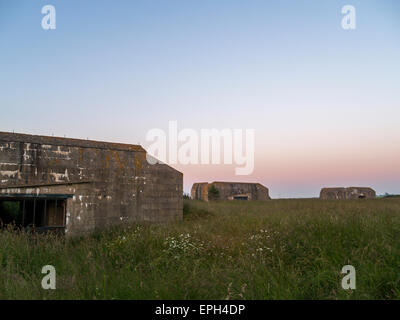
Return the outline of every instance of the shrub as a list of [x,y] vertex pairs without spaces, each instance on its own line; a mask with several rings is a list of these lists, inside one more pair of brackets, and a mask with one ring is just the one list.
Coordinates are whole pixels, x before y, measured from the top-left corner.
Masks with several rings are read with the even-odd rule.
[[213,185],[209,187],[208,192],[208,199],[211,200],[218,200],[220,196],[219,190]]

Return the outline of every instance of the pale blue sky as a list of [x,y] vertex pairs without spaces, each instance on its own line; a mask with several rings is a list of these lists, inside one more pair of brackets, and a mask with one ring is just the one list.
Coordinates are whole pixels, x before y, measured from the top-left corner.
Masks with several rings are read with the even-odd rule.
[[[400,125],[400,2],[384,0],[370,1],[300,0],[296,1],[236,0],[81,1],[73,0],[0,0],[0,130],[101,140],[145,144],[145,133],[154,127],[167,129],[168,120],[177,120],[180,128],[251,128],[256,130],[256,163],[260,169],[249,179],[259,181],[270,187],[272,196],[316,196],[321,184],[367,183],[381,192],[400,192],[400,171],[386,164],[399,162]],[[364,179],[350,176],[343,180],[317,176],[305,181],[297,177],[280,181],[275,171],[293,172],[306,170],[296,163],[297,153],[301,157],[306,153],[322,154],[322,141],[327,141],[331,152],[343,153],[342,139],[347,139],[347,150],[354,150],[360,139],[373,140],[370,152],[381,156],[369,162],[374,174]],[[50,3],[56,7],[57,30],[44,31],[41,27],[41,7]],[[341,25],[341,7],[347,3],[356,7],[357,30],[342,30]],[[270,151],[274,158],[286,156],[294,160],[271,173],[268,166]],[[193,175],[195,168],[178,167],[185,175],[185,191],[199,177]],[[214,180],[205,170],[202,181]],[[239,180],[227,174],[220,178],[227,180]],[[362,159],[363,153],[355,152],[354,158]],[[378,171],[381,166],[387,166],[387,172]]]

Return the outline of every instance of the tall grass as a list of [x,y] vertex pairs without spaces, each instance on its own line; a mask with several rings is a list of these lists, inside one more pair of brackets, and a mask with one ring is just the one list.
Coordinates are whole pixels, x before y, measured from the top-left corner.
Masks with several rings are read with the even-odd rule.
[[[373,200],[323,201],[315,199],[295,200],[273,200],[265,202],[252,202],[240,201],[207,203],[189,200],[184,201],[184,221],[174,224],[145,226],[137,225],[115,228],[77,239],[66,239],[49,236],[36,237],[10,230],[0,231],[0,299],[396,299],[400,298],[400,198],[387,198]],[[42,277],[41,270],[44,265],[53,265],[57,272],[57,290],[44,290],[41,286]],[[348,263],[356,268],[356,290],[344,290],[341,286],[341,268]]]

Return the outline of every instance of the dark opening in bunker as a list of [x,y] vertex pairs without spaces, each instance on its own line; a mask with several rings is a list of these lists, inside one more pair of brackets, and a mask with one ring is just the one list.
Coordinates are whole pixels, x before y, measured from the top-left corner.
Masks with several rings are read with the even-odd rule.
[[233,196],[234,200],[248,200],[248,196],[234,196],[234,198]]
[[42,195],[38,196],[26,195],[4,195],[0,195],[0,222],[3,227],[11,225],[29,232],[45,233],[49,231],[55,231],[60,233],[64,233],[66,224],[66,219],[67,199],[73,195]]

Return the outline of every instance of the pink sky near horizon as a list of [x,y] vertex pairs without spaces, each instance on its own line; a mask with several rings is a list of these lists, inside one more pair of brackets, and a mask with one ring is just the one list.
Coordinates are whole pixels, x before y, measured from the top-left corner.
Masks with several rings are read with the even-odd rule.
[[299,142],[295,143],[283,138],[273,141],[256,136],[255,160],[253,174],[246,176],[235,175],[235,167],[242,166],[220,164],[216,165],[173,165],[173,167],[184,173],[184,191],[189,192],[193,183],[198,182],[227,181],[250,182],[259,182],[268,187],[273,197],[305,197],[318,196],[321,187],[347,186],[368,186],[374,188],[378,194],[389,193],[400,193],[400,139],[388,139],[384,136],[379,136],[374,132],[349,135],[338,134],[334,137],[320,136],[304,136]]

